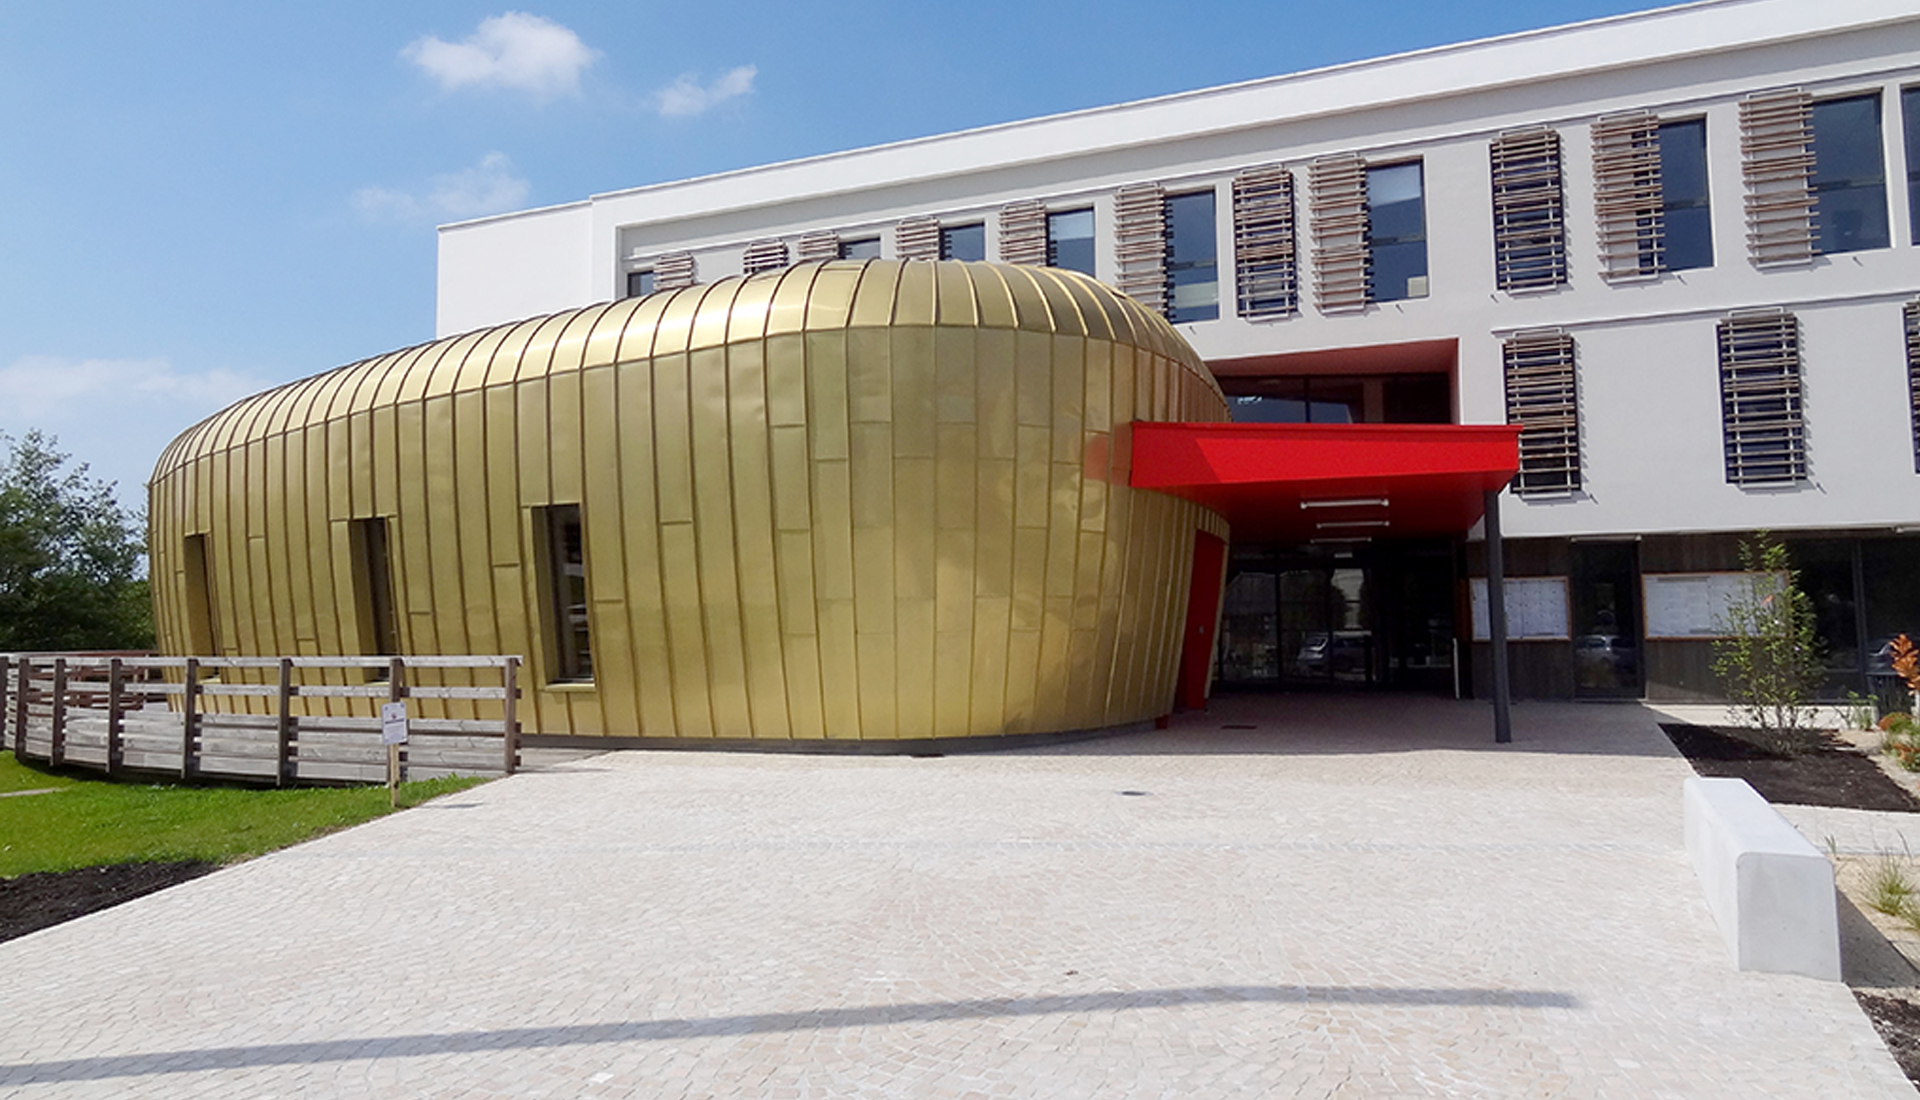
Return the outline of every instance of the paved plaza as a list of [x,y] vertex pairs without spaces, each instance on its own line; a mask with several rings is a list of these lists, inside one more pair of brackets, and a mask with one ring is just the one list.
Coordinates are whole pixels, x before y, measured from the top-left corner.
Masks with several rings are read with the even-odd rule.
[[1640,706],[1518,706],[1515,745],[1494,747],[1486,706],[1404,698],[1230,697],[1166,730],[1050,748],[932,758],[622,752],[519,775],[0,946],[0,1093],[8,1096],[271,1097],[1485,1097],[1862,1098],[1915,1096],[1843,985],[1733,971],[1681,848],[1681,780],[1690,773]]

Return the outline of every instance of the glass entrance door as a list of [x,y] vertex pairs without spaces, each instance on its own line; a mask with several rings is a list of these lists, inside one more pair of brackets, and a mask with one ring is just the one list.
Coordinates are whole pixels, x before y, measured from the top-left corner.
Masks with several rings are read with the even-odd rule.
[[1391,545],[1350,548],[1267,546],[1235,549],[1231,555],[1220,636],[1218,678],[1224,686],[1283,688],[1344,687],[1404,687],[1446,690],[1452,681],[1452,555],[1447,545]]

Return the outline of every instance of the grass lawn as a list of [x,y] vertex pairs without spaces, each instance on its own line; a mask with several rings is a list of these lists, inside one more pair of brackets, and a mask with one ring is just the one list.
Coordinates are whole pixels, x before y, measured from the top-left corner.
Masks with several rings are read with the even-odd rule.
[[[0,792],[57,788],[50,793],[0,797],[0,878],[41,871],[61,871],[113,863],[193,860],[219,863],[255,856],[390,813],[388,792],[384,787],[263,789],[234,786],[154,784],[110,781],[48,771],[16,761],[11,752],[0,752]],[[399,795],[402,808],[477,785],[485,779],[456,777],[403,784]]]

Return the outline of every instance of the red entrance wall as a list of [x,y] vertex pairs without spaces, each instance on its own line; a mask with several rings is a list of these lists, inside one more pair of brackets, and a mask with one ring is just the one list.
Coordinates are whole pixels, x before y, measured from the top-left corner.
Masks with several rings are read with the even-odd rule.
[[1227,544],[1220,538],[1203,531],[1196,531],[1192,574],[1176,701],[1181,708],[1204,709],[1208,697],[1209,675],[1222,594]]

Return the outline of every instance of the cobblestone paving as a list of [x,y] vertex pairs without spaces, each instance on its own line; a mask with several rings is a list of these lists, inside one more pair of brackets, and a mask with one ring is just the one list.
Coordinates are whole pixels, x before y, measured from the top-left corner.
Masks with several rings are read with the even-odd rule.
[[1495,748],[1486,708],[1421,700],[1231,698],[1167,731],[1028,751],[926,759],[623,752],[524,774],[0,946],[0,1094],[28,1097],[992,1097],[1885,1097],[1914,1095],[1843,985],[1732,971],[1681,849],[1680,786],[1688,770],[1640,707],[1517,707],[1517,744]]

